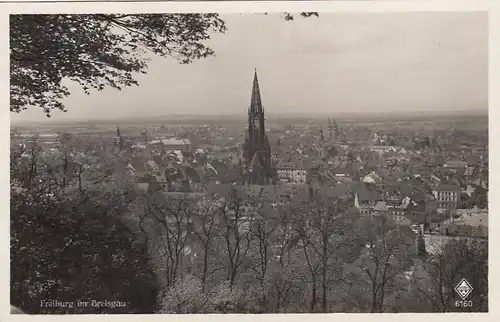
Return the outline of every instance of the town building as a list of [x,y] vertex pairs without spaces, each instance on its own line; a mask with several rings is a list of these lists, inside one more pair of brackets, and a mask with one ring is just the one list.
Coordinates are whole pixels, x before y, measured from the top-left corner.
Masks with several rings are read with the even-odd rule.
[[285,161],[281,160],[276,166],[277,177],[278,181],[283,183],[304,184],[307,182],[308,172],[305,166],[301,162],[297,162]]
[[148,146],[160,147],[161,148],[166,151],[171,150],[175,150],[183,152],[191,152],[191,148],[192,148],[190,140],[186,139],[168,139],[165,138],[161,139],[155,139],[148,142]]
[[433,189],[433,194],[437,201],[437,212],[446,212],[456,210],[459,202],[460,187],[450,184],[440,184]]
[[446,161],[443,165],[444,168],[448,168],[457,170],[463,168],[467,168],[467,164],[468,165],[466,161],[456,160],[449,160],[451,161]]

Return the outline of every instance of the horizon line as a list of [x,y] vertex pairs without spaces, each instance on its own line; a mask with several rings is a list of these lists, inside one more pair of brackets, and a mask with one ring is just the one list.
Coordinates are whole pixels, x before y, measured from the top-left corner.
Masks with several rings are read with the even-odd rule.
[[[425,116],[425,114],[435,115],[438,114],[444,115],[453,114],[489,114],[489,108],[482,108],[471,110],[427,110],[421,111],[415,110],[407,111],[379,111],[357,112],[350,111],[334,112],[304,112],[270,113],[266,113],[266,116],[271,117],[275,119],[279,118],[284,119],[298,117],[306,119],[324,116],[336,117],[339,116],[361,116],[361,119],[371,116],[392,114],[395,116]],[[239,118],[244,117],[247,113],[216,113],[212,114],[192,113],[171,113],[167,114],[146,116],[132,116],[117,118],[74,118],[59,120],[53,120],[50,118],[43,118],[39,120],[10,120],[10,125],[49,124],[57,125],[71,123],[100,122],[129,122],[134,120],[139,122],[150,121],[162,121],[158,118],[171,118],[186,117],[197,118],[205,117],[209,118],[220,117],[230,117]]]

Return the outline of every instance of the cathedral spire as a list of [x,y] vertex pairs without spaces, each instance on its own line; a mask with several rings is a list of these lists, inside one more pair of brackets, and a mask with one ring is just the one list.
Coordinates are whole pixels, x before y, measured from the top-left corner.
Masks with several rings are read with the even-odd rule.
[[244,151],[244,157],[247,176],[249,176],[247,180],[250,184],[268,184],[274,173],[271,169],[271,151],[269,142],[265,128],[265,118],[262,104],[258,79],[257,72],[255,69],[251,98],[251,102],[248,111],[248,129],[246,134],[245,143],[243,147]]
[[254,76],[252,92],[251,99],[251,103],[250,108],[251,112],[255,115],[259,114],[263,111],[261,99],[260,91],[257,73],[257,69],[255,69]]
[[115,140],[115,145],[118,145],[120,150],[124,149],[123,148],[123,138],[122,138],[120,130],[119,125],[117,125],[117,128]]

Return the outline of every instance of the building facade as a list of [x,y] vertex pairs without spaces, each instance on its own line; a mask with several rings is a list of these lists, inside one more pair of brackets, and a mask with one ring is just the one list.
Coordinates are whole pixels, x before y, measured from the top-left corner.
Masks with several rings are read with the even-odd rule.
[[436,199],[437,203],[437,211],[440,212],[454,211],[458,207],[460,189],[458,186],[447,184],[440,184],[433,190],[433,194]]
[[164,139],[157,139],[151,140],[148,142],[148,146],[156,146],[164,150],[165,151],[175,151],[190,152],[192,151],[190,139],[168,139],[162,138]]
[[307,183],[307,178],[308,172],[306,168],[300,164],[295,163],[291,162],[281,161],[276,165],[277,178],[279,182],[284,183],[299,184],[303,184]]

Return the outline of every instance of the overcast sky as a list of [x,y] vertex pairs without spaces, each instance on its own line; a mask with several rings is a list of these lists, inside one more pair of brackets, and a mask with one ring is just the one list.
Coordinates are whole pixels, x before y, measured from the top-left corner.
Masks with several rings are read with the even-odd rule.
[[[249,103],[254,68],[257,68],[264,107],[269,114],[303,113],[320,113],[410,111],[487,110],[488,42],[487,15],[483,13],[406,13],[320,13],[320,18],[297,19],[288,23],[276,15],[221,15],[227,22],[228,30],[226,34],[214,36],[209,42],[217,56],[180,66],[175,59],[154,57],[149,66],[148,74],[137,76],[140,86],[117,91],[109,89],[86,96],[77,86],[70,86],[71,96],[65,100],[68,113],[54,112],[52,119],[56,121],[66,120],[166,115],[171,114],[245,114]],[[45,117],[39,109],[33,109],[12,116],[12,121],[41,120]]]

